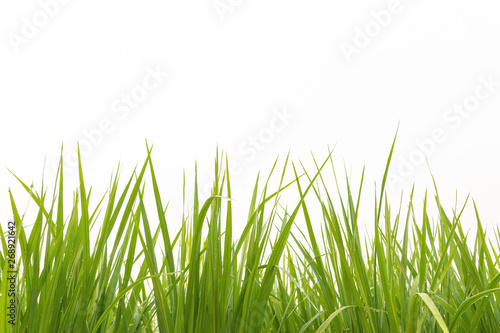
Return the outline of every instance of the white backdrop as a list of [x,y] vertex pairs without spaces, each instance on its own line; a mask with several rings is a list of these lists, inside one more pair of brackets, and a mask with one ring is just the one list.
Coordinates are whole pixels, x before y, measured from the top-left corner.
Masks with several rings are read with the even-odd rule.
[[[341,172],[344,162],[357,180],[364,165],[367,169],[365,187],[367,224],[372,213],[373,182],[380,182],[390,146],[399,123],[399,133],[390,176],[390,200],[396,206],[402,189],[406,196],[415,181],[417,201],[421,201],[426,187],[433,193],[427,159],[447,208],[452,208],[457,190],[459,201],[472,193],[484,223],[494,227],[500,221],[499,132],[500,83],[499,4],[493,1],[407,1],[264,1],[260,0],[148,1],[43,0],[0,2],[0,224],[12,217],[7,189],[11,188],[23,208],[26,196],[8,168],[25,181],[40,188],[45,160],[45,186],[51,186],[62,143],[66,162],[68,191],[77,185],[74,171],[76,142],[80,141],[87,181],[102,196],[119,161],[124,164],[124,177],[146,157],[145,139],[154,146],[153,155],[163,195],[177,208],[182,200],[182,175],[184,169],[190,186],[196,159],[200,173],[200,185],[208,184],[216,147],[226,150],[234,164],[233,188],[243,217],[258,169],[267,172],[278,155],[284,157],[291,148],[291,158],[310,162],[310,150],[319,159],[326,157],[328,147],[336,146],[334,155]],[[471,217],[466,225],[473,229],[476,223]],[[172,220],[180,210],[172,209]]]

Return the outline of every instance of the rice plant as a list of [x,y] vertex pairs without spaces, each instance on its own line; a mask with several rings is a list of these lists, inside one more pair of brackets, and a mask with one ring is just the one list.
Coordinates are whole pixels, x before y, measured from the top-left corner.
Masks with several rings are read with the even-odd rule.
[[[228,159],[217,153],[214,161],[215,177],[211,196],[206,200],[200,200],[196,178],[191,202],[193,210],[182,217],[182,227],[175,233],[166,217],[166,199],[162,198],[149,147],[144,163],[122,184],[118,172],[113,176],[109,189],[94,208],[89,205],[92,192],[84,181],[84,173],[79,159],[79,187],[75,190],[72,203],[64,202],[63,162],[62,157],[52,195],[43,186],[39,192],[18,178],[19,183],[37,206],[36,220],[26,220],[11,194],[11,208],[16,227],[17,272],[13,299],[11,295],[9,230],[2,230],[0,300],[0,332],[309,332],[500,332],[500,279],[498,257],[498,243],[487,237],[476,209],[477,227],[473,248],[461,221],[463,207],[450,213],[441,205],[437,189],[433,200],[425,195],[423,212],[415,212],[413,190],[406,205],[393,212],[384,191],[394,146],[393,142],[379,191],[375,196],[372,236],[361,237],[358,221],[364,171],[358,188],[351,188],[351,180],[330,182],[325,175],[335,173],[331,152],[311,170],[290,161],[276,162],[266,179],[257,176],[243,231],[235,235]],[[300,199],[289,209],[284,209],[280,199],[283,193],[294,191]],[[436,205],[439,213],[433,224],[427,212],[428,205]],[[15,301],[15,325],[6,308]],[[153,197],[156,209],[151,211],[145,200]],[[93,229],[99,231],[95,242],[88,237]],[[295,227],[300,218],[305,228]],[[270,188],[272,179],[280,186]],[[321,225],[321,233],[314,231]]]

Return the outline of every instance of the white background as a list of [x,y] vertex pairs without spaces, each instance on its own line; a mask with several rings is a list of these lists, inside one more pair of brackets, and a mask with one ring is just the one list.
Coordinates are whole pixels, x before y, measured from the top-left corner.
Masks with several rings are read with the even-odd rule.
[[[446,208],[452,210],[457,190],[459,203],[470,193],[477,204],[484,224],[495,227],[500,220],[499,133],[500,82],[499,5],[494,1],[265,1],[259,0],[149,1],[68,1],[1,1],[0,15],[0,224],[12,217],[7,189],[11,188],[22,209],[27,204],[26,195],[7,167],[22,179],[40,188],[44,163],[46,186],[51,189],[60,149],[64,142],[64,157],[70,161],[78,140],[85,149],[83,165],[88,186],[93,185],[94,203],[102,196],[119,161],[123,162],[123,182],[137,163],[142,163],[146,155],[145,139],[154,146],[153,156],[163,195],[171,200],[170,220],[175,221],[181,209],[183,169],[191,189],[195,163],[197,159],[201,186],[209,184],[217,144],[240,167],[232,179],[240,226],[243,222],[258,169],[267,174],[278,154],[282,160],[291,149],[291,159],[311,165],[310,150],[321,161],[335,144],[334,158],[340,175],[346,167],[356,182],[364,165],[367,171],[363,196],[367,229],[371,227],[374,182],[380,183],[393,136],[400,125],[391,172],[390,202],[397,207],[401,191],[407,199],[412,183],[416,183],[416,200],[421,203],[426,187],[434,194],[425,157],[436,179]],[[140,92],[144,78],[153,87],[134,108],[123,108],[122,96]],[[77,185],[75,171],[67,168],[67,196]],[[147,78],[151,70],[169,74],[157,83]],[[468,103],[469,112],[453,113],[453,106]],[[465,227],[473,229],[476,224],[469,208]],[[289,115],[283,121],[275,118],[277,113]],[[485,79],[494,82],[488,87],[482,83]],[[98,127],[104,122],[107,134]]]

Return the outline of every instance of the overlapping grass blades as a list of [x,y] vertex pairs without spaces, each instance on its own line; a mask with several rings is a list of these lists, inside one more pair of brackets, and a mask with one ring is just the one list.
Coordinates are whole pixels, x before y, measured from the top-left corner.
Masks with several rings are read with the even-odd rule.
[[[84,181],[84,173],[79,162],[80,187],[74,192],[72,205],[64,202],[63,165],[61,160],[54,192],[50,197],[44,186],[38,192],[20,180],[19,182],[37,206],[38,213],[34,221],[28,221],[19,211],[15,198],[11,195],[12,215],[17,225],[19,271],[16,292],[17,320],[14,328],[1,317],[0,332],[339,332],[500,332],[500,282],[498,246],[487,235],[474,204],[478,229],[473,248],[467,245],[467,233],[462,229],[461,218],[465,206],[448,214],[442,206],[436,187],[434,200],[439,212],[435,223],[428,216],[429,197],[425,195],[423,212],[415,212],[413,192],[409,195],[408,206],[391,209],[384,188],[392,154],[393,144],[375,203],[372,238],[361,238],[358,222],[364,172],[360,178],[360,187],[354,191],[348,178],[338,182],[331,154],[311,173],[302,165],[277,160],[265,182],[256,179],[247,221],[234,221],[228,160],[218,153],[214,161],[215,177],[211,197],[200,203],[196,173],[192,211],[182,218],[182,227],[175,234],[166,216],[166,208],[156,176],[149,147],[144,164],[131,175],[122,189],[119,181],[118,172],[111,180],[110,188],[94,208],[89,207],[92,192]],[[299,198],[287,212],[279,202],[284,191],[296,191]],[[1,230],[2,240],[0,265],[5,268],[7,248],[5,230]],[[6,275],[2,272],[0,305],[7,304]],[[245,223],[240,235],[233,233],[234,223]],[[148,211],[147,198],[154,198],[155,211]],[[99,231],[94,243],[89,236],[92,230]],[[276,190],[270,190],[271,179],[279,183]],[[306,228],[296,228],[297,222]]]

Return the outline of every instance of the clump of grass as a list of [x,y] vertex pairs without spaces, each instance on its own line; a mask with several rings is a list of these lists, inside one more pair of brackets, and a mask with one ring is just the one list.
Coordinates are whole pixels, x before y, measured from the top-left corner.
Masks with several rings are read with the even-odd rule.
[[[2,273],[0,303],[0,332],[329,332],[500,332],[500,279],[497,248],[488,240],[477,213],[478,229],[473,248],[469,248],[460,220],[463,209],[449,216],[441,205],[436,188],[435,203],[439,212],[436,223],[431,224],[427,213],[428,197],[424,198],[423,219],[417,221],[411,192],[406,213],[401,207],[395,214],[391,211],[384,189],[393,148],[393,143],[380,191],[376,196],[373,239],[362,239],[357,225],[363,176],[360,187],[354,191],[348,178],[344,184],[326,182],[324,176],[333,165],[331,153],[312,173],[286,160],[279,174],[276,163],[264,183],[257,176],[245,227],[240,235],[234,235],[230,177],[227,160],[217,154],[215,161],[215,178],[211,196],[204,202],[200,201],[195,180],[192,213],[183,217],[181,229],[174,234],[165,216],[166,207],[157,182],[149,147],[144,164],[129,177],[124,189],[119,191],[119,176],[114,176],[108,191],[96,207],[89,207],[91,191],[87,191],[80,160],[79,167],[80,186],[74,195],[71,211],[64,211],[62,158],[52,198],[43,189],[39,193],[19,180],[37,206],[38,213],[35,221],[24,221],[11,194],[12,213],[17,225],[19,265],[16,293],[17,320],[14,327],[7,322],[4,309],[8,303],[6,269]],[[300,198],[292,210],[283,212],[280,205],[280,195],[285,191],[297,191]],[[146,178],[150,180],[156,211],[147,211],[144,200]],[[1,267],[7,267],[7,237],[2,229]],[[317,201],[321,214],[311,214],[305,200],[306,196]],[[100,231],[94,245],[88,237],[93,226]],[[293,227],[299,218],[306,222],[304,231]],[[268,187],[273,176],[280,184],[275,190]],[[347,196],[340,195],[339,186],[346,186]],[[322,234],[316,234],[313,227],[322,224]],[[338,191],[339,199],[333,199],[332,191]],[[33,223],[30,231],[26,230],[27,223]]]

